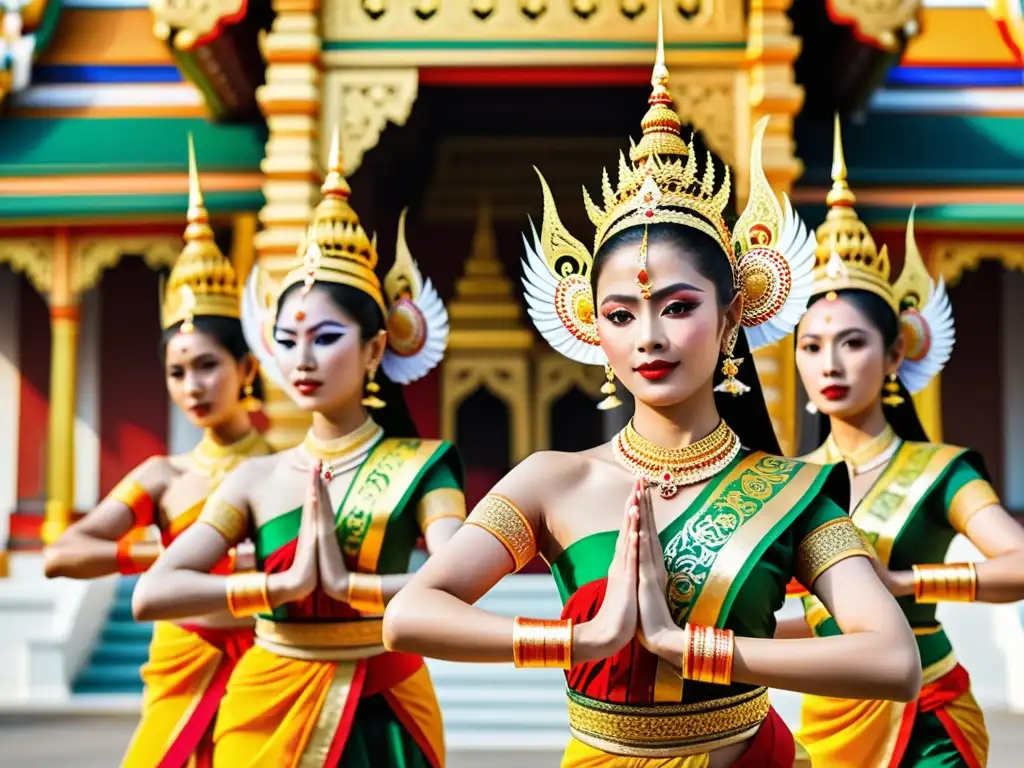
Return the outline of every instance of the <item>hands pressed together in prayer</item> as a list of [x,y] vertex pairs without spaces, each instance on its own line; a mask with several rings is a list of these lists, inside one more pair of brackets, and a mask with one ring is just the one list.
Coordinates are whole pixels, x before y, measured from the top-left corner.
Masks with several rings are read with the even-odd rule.
[[653,511],[649,486],[641,479],[636,481],[627,500],[612,562],[609,568],[606,590],[602,604],[596,616],[590,621],[579,625],[575,640],[574,657],[579,663],[612,656],[634,638],[654,653],[665,644],[659,641],[668,633],[679,630],[670,613],[666,597],[668,580],[663,551]]
[[320,473],[320,466],[317,462],[312,468],[305,500],[303,506],[299,533],[292,565],[282,575],[288,577],[284,582],[284,602],[293,602],[301,600],[310,595],[318,587],[331,598],[343,602],[347,600],[349,575],[336,533],[334,514],[327,486]]

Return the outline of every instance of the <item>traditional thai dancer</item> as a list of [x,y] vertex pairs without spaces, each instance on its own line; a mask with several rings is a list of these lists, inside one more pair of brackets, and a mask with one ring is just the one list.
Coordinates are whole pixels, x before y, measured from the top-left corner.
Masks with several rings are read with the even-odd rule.
[[[440,768],[445,760],[441,717],[426,667],[419,656],[383,651],[381,627],[385,604],[407,582],[410,557],[421,533],[431,553],[451,538],[465,518],[461,463],[451,444],[419,439],[398,387],[425,375],[442,360],[448,336],[447,311],[429,280],[423,279],[408,250],[401,219],[395,264],[381,283],[374,271],[378,254],[349,203],[350,189],[343,175],[336,131],[327,175],[305,245],[281,284],[273,286],[254,273],[247,286],[242,320],[266,372],[313,417],[311,429],[299,447],[240,465],[208,501],[197,525],[171,547],[137,587],[134,604],[139,615],[161,617],[227,608],[236,615],[256,614],[256,645],[235,668],[217,723],[213,761],[215,767]],[[209,567],[249,532],[257,544],[258,573],[225,577],[208,574]]]
[[[795,740],[768,702],[766,685],[821,694],[913,700],[919,688],[918,658],[909,627],[867,560],[866,551],[843,509],[849,488],[843,472],[781,458],[755,374],[746,385],[737,377],[748,348],[779,340],[794,328],[809,295],[814,241],[787,203],[780,207],[760,165],[765,120],[754,128],[750,199],[731,234],[722,218],[731,192],[728,171],[716,189],[712,156],[704,165],[680,136],[680,122],[671,100],[659,25],[658,52],[642,139],[621,162],[617,188],[604,175],[601,206],[584,197],[596,233],[594,256],[563,227],[543,176],[544,217],[540,235],[527,242],[526,287],[530,313],[542,334],[558,351],[580,362],[607,366],[606,405],[614,405],[613,371],[637,399],[632,421],[609,443],[581,453],[543,452],[529,457],[502,479],[469,516],[467,524],[388,606],[384,628],[387,647],[452,660],[566,668],[571,734],[562,766],[792,767]],[[500,617],[472,606],[483,594],[539,553],[550,564],[565,606],[560,621]],[[847,634],[830,639],[774,640],[775,618],[791,574],[798,574],[833,611]]]
[[[195,522],[208,496],[234,466],[247,457],[269,455],[271,448],[251,424],[249,412],[259,408],[260,385],[257,363],[246,344],[240,320],[240,289],[233,266],[216,246],[201,191],[190,137],[190,176],[188,226],[184,234],[185,246],[170,275],[163,295],[161,352],[172,402],[196,425],[204,429],[200,443],[186,455],[150,457],[124,478],[96,508],[76,523],[44,552],[46,575],[92,579],[114,573],[137,574],[151,566],[161,547],[138,534],[151,526],[158,526],[164,549]],[[140,672],[145,684],[141,720],[124,759],[123,768],[174,767],[194,764],[192,760],[208,758],[214,718],[233,665],[252,641],[252,619],[233,617],[223,609],[195,612],[155,624],[149,659]],[[235,571],[235,552],[226,550],[211,569],[221,574]]]
[[[946,364],[955,341],[951,307],[942,281],[932,282],[915,242],[912,211],[906,234],[906,258],[898,281],[889,285],[890,264],[885,246],[880,251],[853,208],[855,198],[848,185],[837,118],[830,210],[818,233],[817,262],[811,306],[798,327],[796,361],[813,410],[820,413],[825,441],[807,460],[823,464],[845,462],[852,481],[852,519],[877,553],[876,568],[913,628],[921,659],[924,684],[919,698],[908,703],[805,696],[798,738],[817,765],[839,768],[930,768],[987,765],[988,738],[982,714],[970,691],[968,674],[958,663],[949,640],[935,616],[938,601],[1010,602],[1024,598],[1024,532],[1001,506],[979,455],[971,450],[928,441],[909,396],[924,389]],[[805,596],[806,623],[821,637],[839,635],[840,627],[821,601]],[[943,563],[955,534],[963,534],[989,559],[981,563]]]

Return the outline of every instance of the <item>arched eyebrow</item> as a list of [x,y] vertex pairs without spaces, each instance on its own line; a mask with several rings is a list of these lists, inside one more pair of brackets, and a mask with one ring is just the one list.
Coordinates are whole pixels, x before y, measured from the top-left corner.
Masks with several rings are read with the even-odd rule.
[[[669,296],[681,291],[691,291],[703,293],[703,290],[691,284],[683,282],[673,284],[669,285],[652,292],[650,300],[655,302],[663,300]],[[636,304],[639,300],[638,295],[611,294],[605,297],[601,303],[602,306],[609,303],[626,304]]]

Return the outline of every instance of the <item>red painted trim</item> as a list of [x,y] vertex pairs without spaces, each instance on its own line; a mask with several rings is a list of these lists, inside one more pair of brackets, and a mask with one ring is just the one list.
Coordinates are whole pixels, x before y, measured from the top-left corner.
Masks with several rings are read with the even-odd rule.
[[78,306],[52,306],[50,309],[50,316],[53,321],[63,320],[76,322],[80,320],[80,310]]
[[443,86],[486,86],[509,87],[572,86],[591,87],[615,85],[641,86],[650,81],[650,67],[560,67],[552,68],[504,67],[426,68],[420,70],[419,80],[422,85]]
[[19,281],[19,289],[20,406],[18,444],[18,470],[17,499],[22,500],[45,500],[47,430],[49,411],[49,386],[51,349],[50,322],[46,303],[23,276]]
[[366,660],[360,660],[354,673],[346,703],[340,721],[324,763],[325,766],[333,766],[340,765],[342,754],[353,724],[360,699],[367,672],[367,664]]
[[1018,43],[1010,26],[1003,20],[996,20],[996,26],[1003,41],[1018,63],[1024,63],[1024,53]]

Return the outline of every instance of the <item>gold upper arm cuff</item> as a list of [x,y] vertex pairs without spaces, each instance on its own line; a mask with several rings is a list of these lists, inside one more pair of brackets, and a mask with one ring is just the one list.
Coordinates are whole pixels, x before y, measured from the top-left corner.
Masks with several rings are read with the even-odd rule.
[[842,516],[820,526],[806,536],[799,545],[797,555],[797,579],[809,589],[822,573],[836,563],[851,556],[871,556],[860,534],[850,519]]
[[129,477],[125,477],[108,493],[107,498],[120,502],[132,510],[135,517],[135,525],[144,527],[154,524],[154,505],[148,491],[137,481]]
[[209,525],[219,532],[231,545],[235,545],[243,539],[248,527],[248,519],[246,514],[221,499],[211,498],[205,505],[197,521]]
[[416,511],[417,524],[423,533],[431,523],[439,519],[448,518],[466,519],[466,504],[464,494],[456,488],[441,488],[431,491],[422,497]]
[[948,518],[951,525],[958,533],[964,533],[967,525],[971,518],[978,512],[988,506],[1000,503],[998,496],[990,484],[982,478],[975,478],[962,486],[955,494],[949,509]]
[[537,553],[537,542],[533,528],[526,516],[506,497],[496,494],[487,494],[475,508],[465,523],[478,526],[489,532],[501,542],[514,560],[514,571],[518,573]]

